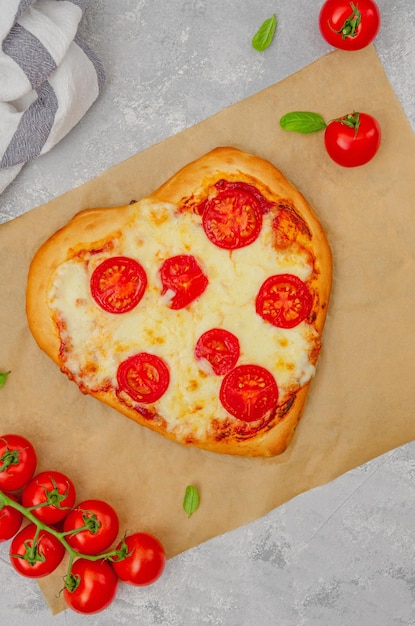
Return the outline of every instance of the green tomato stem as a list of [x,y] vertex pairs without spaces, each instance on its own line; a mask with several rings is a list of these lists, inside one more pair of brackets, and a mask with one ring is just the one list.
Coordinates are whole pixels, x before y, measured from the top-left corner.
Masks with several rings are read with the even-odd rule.
[[87,530],[93,534],[97,534],[99,526],[95,526],[93,527],[92,528],[90,524],[86,524],[84,525],[67,531],[63,531],[61,534],[63,537],[68,536],[73,536],[85,530]]
[[9,468],[12,465],[16,465],[20,462],[19,453],[17,450],[6,450],[6,451],[0,459],[2,463],[2,467],[0,468],[0,472],[6,472]]
[[342,35],[342,39],[346,39],[348,37],[355,37],[357,34],[357,29],[361,22],[361,14],[357,6],[350,2],[352,12],[346,19],[342,26],[339,30],[335,30],[328,21],[328,25],[334,33]]
[[360,124],[360,112],[354,112],[345,115],[345,116],[331,120],[331,121],[340,123],[350,128],[354,129],[354,137],[356,137],[359,130]]

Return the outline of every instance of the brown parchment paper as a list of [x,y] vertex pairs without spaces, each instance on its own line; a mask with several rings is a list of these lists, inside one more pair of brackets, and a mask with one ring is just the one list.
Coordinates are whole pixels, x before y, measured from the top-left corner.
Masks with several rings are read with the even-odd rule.
[[[357,53],[333,52],[285,80],[156,145],[105,172],[102,176],[0,227],[0,371],[13,370],[0,394],[0,431],[22,433],[34,442],[39,454],[38,469],[55,468],[68,473],[77,485],[78,499],[94,497],[107,499],[119,512],[122,529],[151,531],[163,541],[169,558],[212,537],[253,520],[298,494],[327,482],[370,459],[415,438],[415,289],[415,190],[414,185],[415,137],[386,77],[373,46]],[[304,194],[316,210],[328,234],[334,257],[334,281],[321,358],[302,419],[288,451],[273,459],[249,459],[219,455],[181,446],[141,427],[90,397],[84,397],[37,347],[27,327],[25,312],[25,287],[29,263],[38,245],[82,208],[124,204],[151,192],[180,167],[218,145],[233,145],[271,160]],[[282,114],[294,110],[319,111],[327,120],[358,109],[377,116],[383,130],[383,140],[377,157],[361,168],[344,169],[334,164],[325,154],[322,134],[302,136],[281,131],[278,121]],[[62,586],[63,569],[39,583],[53,613],[64,608],[56,593]],[[187,484],[195,484],[201,492],[200,509],[189,520],[182,509],[184,491]]]

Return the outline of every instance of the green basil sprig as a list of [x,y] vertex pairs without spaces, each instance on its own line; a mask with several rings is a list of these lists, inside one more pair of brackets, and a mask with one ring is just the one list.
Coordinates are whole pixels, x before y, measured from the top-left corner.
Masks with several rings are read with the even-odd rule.
[[273,40],[277,24],[277,19],[274,13],[270,18],[266,19],[255,34],[252,39],[252,47],[257,51],[261,52],[268,48]]
[[188,518],[198,509],[200,500],[199,495],[198,489],[192,485],[186,486],[185,494],[183,502],[183,508],[188,516]]
[[287,131],[296,132],[306,134],[316,132],[325,129],[327,125],[322,116],[318,113],[302,111],[294,111],[281,116],[280,123],[281,128]]
[[6,381],[7,376],[12,372],[8,371],[6,372],[0,372],[0,388],[3,387]]

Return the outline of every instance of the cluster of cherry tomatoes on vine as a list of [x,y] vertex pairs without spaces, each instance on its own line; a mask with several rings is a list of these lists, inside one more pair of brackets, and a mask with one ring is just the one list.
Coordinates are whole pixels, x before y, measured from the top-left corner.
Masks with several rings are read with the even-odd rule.
[[91,499],[76,503],[76,489],[71,479],[63,473],[53,470],[36,473],[37,457],[34,445],[23,436],[16,434],[8,434],[0,437],[0,541],[10,540],[9,557],[14,569],[23,576],[37,578],[49,575],[60,565],[65,555],[69,553],[69,562],[62,591],[65,602],[68,607],[79,613],[95,613],[108,607],[115,598],[119,581],[138,586],[148,585],[156,581],[164,570],[166,558],[163,546],[155,536],[145,532],[138,532],[124,537],[116,542],[119,532],[119,521],[117,513],[110,504],[102,500]]

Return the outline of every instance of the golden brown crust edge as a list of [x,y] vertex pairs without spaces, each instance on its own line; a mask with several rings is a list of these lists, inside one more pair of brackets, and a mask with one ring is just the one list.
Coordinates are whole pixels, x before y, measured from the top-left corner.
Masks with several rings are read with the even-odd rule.
[[[239,456],[262,457],[271,457],[283,453],[288,447],[301,416],[311,384],[307,383],[297,392],[294,403],[277,427],[265,432],[260,432],[248,439],[243,440],[211,439],[201,442],[196,447],[216,453]],[[171,440],[177,442],[176,438],[168,432],[161,431],[150,421],[145,420],[140,414],[126,406],[121,406],[114,396],[103,393],[90,394],[137,423],[161,434]]]
[[[199,189],[225,175],[234,175],[239,172],[244,176],[255,178],[272,191],[273,195],[290,201],[309,226],[313,243],[313,248],[317,261],[313,278],[314,288],[319,298],[315,326],[321,335],[325,321],[330,293],[332,276],[331,251],[324,231],[313,210],[299,191],[285,179],[281,172],[268,161],[234,148],[220,147],[183,167],[151,194],[150,198],[161,201],[177,203],[193,194],[195,189]],[[47,303],[48,285],[53,272],[67,257],[71,249],[78,244],[86,246],[106,238],[111,234],[121,230],[128,221],[130,213],[129,205],[113,208],[88,209],[79,213],[66,225],[49,238],[36,253],[29,269],[26,304],[29,327],[40,348],[60,366],[60,340]],[[215,452],[233,455],[259,456],[266,457],[281,454],[286,449],[299,422],[310,386],[309,382],[297,392],[295,400],[285,417],[271,430],[259,433],[247,440],[233,441],[212,439],[201,443],[198,447]],[[162,431],[135,411],[120,403],[115,396],[100,392],[92,395],[143,426],[162,433],[165,437],[175,440],[174,436]]]

